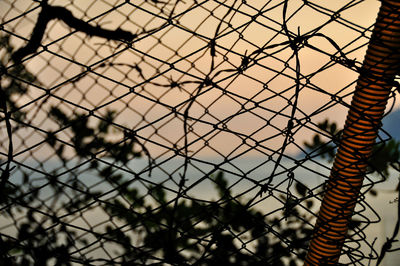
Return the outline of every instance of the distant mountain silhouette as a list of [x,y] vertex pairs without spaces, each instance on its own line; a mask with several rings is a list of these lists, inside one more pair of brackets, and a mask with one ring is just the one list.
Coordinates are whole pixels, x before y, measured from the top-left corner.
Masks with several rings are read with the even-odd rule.
[[[393,138],[399,141],[400,139],[400,109],[396,109],[398,110],[393,111],[383,119],[382,124],[383,122],[383,126],[382,128],[389,133],[392,137]],[[387,137],[386,135],[381,133],[381,135],[385,140]]]

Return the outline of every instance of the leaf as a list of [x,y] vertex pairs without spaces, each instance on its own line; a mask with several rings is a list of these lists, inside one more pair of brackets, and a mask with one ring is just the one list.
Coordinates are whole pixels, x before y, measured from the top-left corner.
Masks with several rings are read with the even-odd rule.
[[227,189],[228,185],[228,183],[226,179],[224,177],[224,173],[222,172],[218,172],[215,178],[213,178],[214,183],[215,181],[215,186],[218,191],[220,196],[223,197],[228,195],[226,194],[230,194],[229,190]]
[[308,188],[302,183],[298,181],[296,181],[295,186],[296,191],[298,192],[300,196],[304,197],[306,196],[307,190]]
[[52,118],[56,120],[56,122],[57,122],[62,126],[67,125],[69,123],[69,119],[67,117],[64,112],[62,112],[59,108],[52,106],[49,113],[50,117],[54,117]]
[[354,220],[351,220],[349,224],[349,228],[350,230],[354,230],[355,228],[360,226],[361,222],[362,221],[358,220],[352,219]]

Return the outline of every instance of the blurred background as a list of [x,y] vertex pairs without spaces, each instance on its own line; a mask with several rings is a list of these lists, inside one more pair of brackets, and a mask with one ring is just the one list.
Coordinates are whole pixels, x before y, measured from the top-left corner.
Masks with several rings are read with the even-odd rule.
[[[219,202],[222,209],[224,196],[213,187],[223,187],[216,177],[224,172],[225,189],[229,190],[229,200],[260,211],[265,219],[277,216],[282,223],[287,221],[283,215],[290,199],[308,215],[294,214],[295,224],[307,220],[303,228],[312,227],[321,199],[320,191],[330,172],[331,160],[325,153],[337,149],[333,138],[343,126],[362,62],[379,8],[379,1],[258,1],[162,1],[0,0],[2,50],[1,55],[2,73],[1,84],[6,100],[0,122],[0,161],[3,172],[12,168],[7,185],[12,192],[2,203],[1,233],[3,239],[19,239],[24,223],[35,220],[46,233],[62,225],[76,232],[69,234],[70,241],[86,240],[67,249],[77,263],[88,259],[94,264],[122,262],[126,257],[111,252],[118,243],[107,245],[114,236],[107,228],[133,234],[128,246],[133,246],[138,237],[127,219],[104,207],[118,202],[132,211],[135,206],[120,188],[134,189],[156,210],[178,205],[185,200],[192,203]],[[398,170],[388,167],[368,174],[354,220],[360,221],[343,252],[342,261],[347,264],[364,265],[372,258],[376,259],[387,236],[391,236],[397,217],[397,198]],[[400,139],[396,94],[394,87],[378,142],[383,143]],[[289,243],[295,239],[265,225],[271,239],[278,239],[290,252],[284,265],[292,261],[300,266],[304,245],[295,253]],[[158,249],[153,247],[152,251],[144,252],[160,263],[173,264]],[[229,234],[239,243],[253,245],[258,238],[240,239],[249,229]],[[205,237],[193,240],[206,255],[213,242]],[[385,255],[385,265],[394,265],[399,258],[396,252]],[[166,203],[156,196],[154,187],[161,187],[166,194]],[[238,253],[253,254],[252,248],[244,248],[238,244]],[[15,248],[11,251],[22,262],[21,248]],[[5,115],[7,107],[12,116],[9,120]],[[394,142],[394,164],[398,156]],[[265,256],[252,254],[262,262]],[[195,216],[200,226],[205,221]],[[179,253],[186,254],[187,249],[181,248]],[[308,208],[308,200],[315,204]]]

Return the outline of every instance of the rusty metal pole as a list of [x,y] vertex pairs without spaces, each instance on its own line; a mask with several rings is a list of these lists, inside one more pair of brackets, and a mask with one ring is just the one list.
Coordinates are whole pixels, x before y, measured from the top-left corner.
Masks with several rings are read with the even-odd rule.
[[382,0],[381,6],[358,80],[344,128],[340,143],[327,185],[304,265],[333,265],[338,263],[341,252],[348,230],[348,226],[352,216],[367,168],[372,149],[378,134],[378,131],[390,92],[394,84],[394,78],[400,71],[400,1]]

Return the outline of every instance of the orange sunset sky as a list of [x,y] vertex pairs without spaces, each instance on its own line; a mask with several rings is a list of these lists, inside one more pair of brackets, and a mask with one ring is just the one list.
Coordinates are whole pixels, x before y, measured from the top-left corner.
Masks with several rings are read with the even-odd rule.
[[[241,74],[230,77],[231,72],[222,70],[236,69],[241,65],[243,56],[250,55],[262,46],[277,44],[288,41],[281,28],[283,7],[279,1],[247,1],[246,6],[236,1],[225,1],[221,4],[215,1],[205,1],[203,5],[190,12],[174,17],[173,22],[177,26],[168,26],[152,34],[145,33],[152,29],[156,29],[165,24],[168,12],[172,12],[170,4],[161,8],[151,3],[143,2],[128,4],[123,1],[69,1],[53,0],[49,4],[64,6],[76,17],[108,29],[120,28],[138,34],[140,40],[134,41],[131,50],[125,44],[96,37],[88,38],[83,32],[69,34],[74,31],[61,21],[54,20],[49,23],[43,43],[49,49],[23,63],[37,76],[44,87],[51,89],[51,95],[47,100],[39,99],[45,93],[42,89],[31,87],[29,95],[20,99],[20,104],[31,103],[29,108],[35,109],[43,103],[32,122],[46,129],[56,129],[56,125],[48,120],[44,110],[54,104],[69,112],[87,113],[92,109],[97,116],[103,116],[107,110],[115,110],[117,114],[117,123],[137,131],[149,150],[157,156],[169,152],[163,146],[184,146],[183,116],[175,117],[170,108],[175,108],[182,114],[188,105],[188,99],[195,92],[199,82],[209,73],[220,88],[205,89],[189,110],[191,132],[187,136],[189,141],[195,141],[188,150],[198,151],[198,156],[214,156],[241,153],[251,156],[260,156],[282,146],[283,137],[280,131],[286,127],[292,108],[288,103],[288,99],[293,100],[295,92],[296,62],[293,57],[288,63],[291,69],[286,68],[284,63],[293,53],[289,47],[277,53],[274,58],[261,53],[257,58],[257,63],[253,63]],[[330,94],[336,94],[349,104],[351,97],[347,95],[353,90],[358,73],[338,64],[332,64],[328,55],[306,47],[299,51],[300,72],[304,76],[311,75],[325,65],[329,65],[326,70],[317,73],[310,78],[311,85],[301,87],[295,118],[301,119],[310,114],[315,123],[328,117],[342,125],[348,110],[341,103],[332,104]],[[364,1],[341,12],[338,20],[328,23],[331,17],[304,5],[302,0],[289,1],[287,17],[291,17],[286,25],[292,34],[306,34],[325,24],[318,32],[330,38],[340,46],[349,58],[361,63],[371,31],[379,6],[379,1],[371,0]],[[0,2],[3,21],[9,20],[19,13],[29,11],[27,15],[5,24],[6,29],[28,40],[40,10],[34,1],[15,1],[15,6],[11,8],[10,1]],[[317,36],[309,39],[309,44],[329,54],[334,54],[338,51],[326,39]],[[298,126],[294,135],[295,141],[299,146],[314,133],[305,127]],[[348,1],[340,0],[318,3],[328,10],[341,10]],[[251,137],[269,149],[259,152],[251,149],[255,144],[250,139],[245,144],[237,134]],[[209,39],[214,38],[221,18],[226,22],[221,24],[216,41],[216,57],[210,55]],[[173,13],[178,15],[194,5],[191,0],[177,5]],[[229,131],[215,131],[211,125],[224,121]],[[14,36],[11,41],[17,48],[27,43],[25,39]],[[290,154],[299,153],[299,148],[290,144],[285,151]],[[185,82],[181,87],[169,88],[170,81]],[[152,83],[144,83],[143,77],[133,68],[139,66],[145,79],[151,79]],[[333,105],[319,114],[312,114],[327,104]],[[231,4],[241,12],[231,12],[224,18]],[[32,145],[43,137],[37,136],[28,139]],[[59,100],[61,99],[79,104],[80,108]],[[262,15],[252,21],[250,17],[262,11]],[[77,81],[69,82],[83,73],[87,73]],[[91,72],[85,72],[87,64],[91,66]],[[270,125],[265,127],[265,120],[270,121]],[[69,138],[60,133],[59,138]],[[269,90],[262,89],[267,83]],[[130,88],[134,88],[134,93],[129,93]],[[214,59],[214,70],[210,68]],[[369,28],[364,34],[359,32]],[[174,70],[169,67],[174,62]],[[211,148],[204,143],[209,141]],[[275,75],[282,71],[283,75]]]

